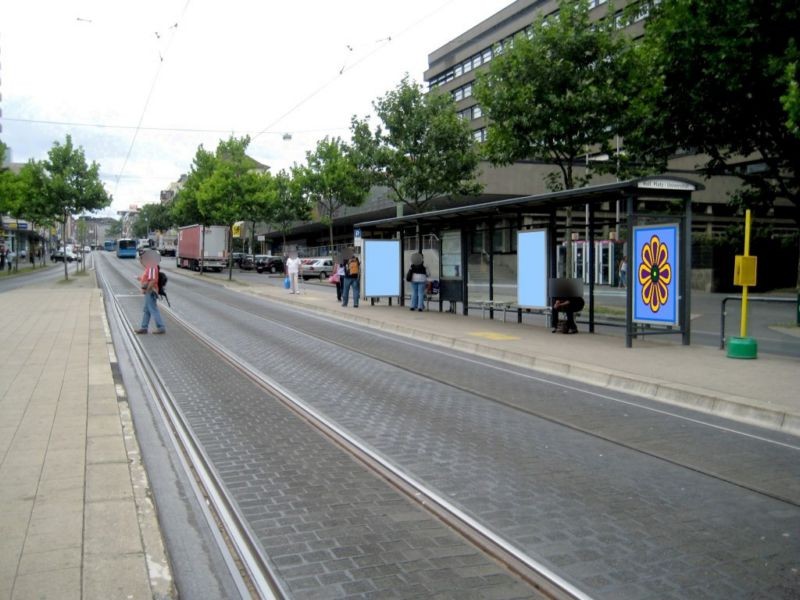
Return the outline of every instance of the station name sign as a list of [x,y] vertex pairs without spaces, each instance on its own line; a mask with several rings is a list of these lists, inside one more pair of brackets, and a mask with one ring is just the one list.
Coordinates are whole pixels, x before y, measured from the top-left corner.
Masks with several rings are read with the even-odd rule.
[[637,188],[648,189],[674,190],[681,191],[695,191],[696,187],[694,184],[670,179],[648,179],[637,183]]

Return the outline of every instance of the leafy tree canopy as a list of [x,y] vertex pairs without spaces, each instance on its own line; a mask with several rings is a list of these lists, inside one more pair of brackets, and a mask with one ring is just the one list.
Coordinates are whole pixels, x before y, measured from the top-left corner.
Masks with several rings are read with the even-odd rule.
[[148,236],[149,232],[158,230],[163,231],[167,230],[174,225],[174,219],[172,211],[168,206],[157,203],[143,205],[138,215],[133,227],[134,235],[138,238],[143,238]]
[[454,101],[450,95],[435,91],[425,94],[419,84],[409,81],[407,75],[397,87],[375,101],[373,105],[381,123],[372,131],[367,120],[354,118],[351,125],[355,157],[360,165],[371,173],[374,182],[389,188],[396,202],[401,202],[418,212],[422,212],[433,198],[444,196],[479,194],[481,187],[475,180],[478,157],[470,128],[456,113]]
[[[112,202],[99,177],[99,166],[95,161],[88,165],[82,147],[73,147],[71,136],[67,135],[64,145],[56,141],[48,154],[47,160],[40,162],[29,162],[25,176],[27,180],[26,186],[34,215],[41,221],[49,219],[60,220],[66,232],[66,224],[70,216],[84,212],[91,212],[108,206]],[[65,260],[65,279],[68,278],[67,265]]]
[[[639,121],[626,136],[626,147],[635,153],[660,152],[667,155],[679,148],[688,148],[709,156],[703,166],[708,175],[731,174],[740,177],[748,186],[748,196],[769,204],[779,195],[794,202],[796,219],[800,222],[800,139],[787,124],[787,111],[790,122],[797,74],[792,69],[799,59],[797,37],[800,30],[800,5],[794,0],[763,2],[755,0],[672,0],[653,4],[644,39],[651,62],[650,80],[658,86],[638,113]],[[765,168],[747,170],[735,166],[744,157],[763,163]]]
[[171,209],[175,223],[180,226],[199,224],[207,225],[211,224],[210,217],[202,212],[199,205],[199,191],[205,180],[211,176],[215,168],[216,158],[212,152],[206,150],[201,143],[197,149],[192,166],[183,187],[177,194],[171,205]]
[[642,58],[635,44],[616,29],[612,19],[590,23],[588,1],[561,0],[558,19],[539,17],[533,24],[529,34],[519,34],[513,41],[513,47],[506,47],[485,72],[479,74],[475,92],[489,123],[484,155],[494,164],[503,165],[526,159],[540,160],[557,165],[560,172],[550,176],[548,185],[552,190],[567,189],[586,184],[586,180],[574,177],[573,166],[579,158],[596,149],[610,153],[610,145],[633,98],[640,93],[646,84],[641,76]]
[[303,193],[300,178],[293,178],[291,173],[282,170],[272,178],[269,214],[266,220],[282,234],[284,248],[286,244],[286,235],[295,222],[308,220],[312,216],[309,204]]
[[293,170],[294,179],[308,199],[318,207],[321,221],[329,226],[330,243],[333,247],[333,228],[332,221],[335,211],[344,206],[357,206],[363,203],[370,188],[368,176],[357,165],[350,147],[339,138],[326,137],[318,142],[315,150],[307,153],[306,164]]

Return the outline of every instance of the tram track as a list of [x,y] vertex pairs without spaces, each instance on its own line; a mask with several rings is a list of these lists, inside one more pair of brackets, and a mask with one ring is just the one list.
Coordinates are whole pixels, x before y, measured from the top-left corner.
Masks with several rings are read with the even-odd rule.
[[262,600],[281,600],[289,597],[268,561],[259,550],[253,535],[224,486],[214,472],[214,468],[174,399],[133,332],[115,293],[106,282],[104,277],[98,270],[98,280],[106,295],[111,317],[115,319],[123,336],[122,342],[135,359],[134,365],[156,406],[163,422],[169,425],[167,429],[185,470],[190,476],[196,496],[220,548],[242,596],[258,598]]
[[[746,481],[714,471],[701,465],[675,459],[662,452],[657,452],[557,417],[487,393],[474,387],[466,386],[451,378],[430,371],[422,373],[427,379],[466,393],[476,396],[493,403],[620,447],[743,489],[800,508],[800,498],[778,493]],[[357,345],[348,343],[340,337],[328,335],[323,331],[315,331],[312,335],[308,330],[290,325],[280,320],[216,297],[217,302],[232,310],[242,313],[298,335],[307,336],[336,346],[342,349],[385,364],[391,367],[415,374],[421,374],[416,369],[401,361],[376,354]],[[690,417],[689,421],[785,448],[800,453],[800,444],[786,442],[723,427]],[[613,400],[619,403],[619,398],[589,390],[577,385],[566,385],[545,377],[508,371],[515,376],[562,387],[579,393]],[[483,368],[503,369],[490,363],[465,357],[458,357]],[[413,345],[415,343],[398,338],[398,343]],[[685,418],[666,411],[657,411],[669,416]],[[431,352],[452,355],[437,349],[427,349]],[[341,327],[356,328],[353,324],[343,323]],[[321,319],[317,314],[309,313],[310,318]]]
[[[533,559],[525,552],[451,503],[423,480],[419,480],[331,419],[322,412],[264,373],[263,368],[247,361],[241,352],[231,350],[232,346],[207,334],[180,314],[180,304],[176,303],[178,311],[165,309],[171,319],[206,349],[261,389],[269,396],[276,399],[369,470],[388,481],[416,504],[440,519],[464,538],[548,597],[561,598],[589,598],[586,593],[571,585],[546,566]],[[424,372],[422,376],[440,384],[568,429],[671,464],[782,502],[786,500],[752,486],[740,485],[728,477],[717,477],[701,469],[642,450],[597,433],[505,401],[447,378]],[[209,303],[220,304],[221,309],[237,311],[251,318],[257,318],[294,335],[316,337],[316,344],[323,342],[341,349],[416,375],[421,374],[407,364],[378,356],[357,344],[349,344],[331,336],[319,335],[312,336],[308,331],[247,308],[247,303],[240,304],[227,301],[223,292],[215,293],[195,280],[193,286],[186,285],[185,293],[201,293]],[[130,278],[118,271],[119,277],[130,285]],[[194,286],[203,287],[204,291],[192,290]],[[318,322],[327,319],[314,315]],[[294,309],[298,313],[310,314],[305,311]],[[233,318],[232,323],[245,321]],[[355,329],[354,325],[342,324]]]
[[[590,596],[547,567],[525,553],[381,455],[358,440],[344,429],[251,365],[216,342],[170,308],[161,306],[162,310],[176,323],[238,373],[246,377],[305,421],[322,435],[365,467],[386,481],[415,504],[435,517],[530,586],[542,598],[554,600],[591,600]],[[257,597],[267,600],[291,597],[261,551],[248,525],[237,509],[235,501],[227,492],[187,421],[133,332],[113,291],[106,287],[116,316],[125,335],[125,342],[132,350],[159,404],[159,410],[173,432],[176,445],[182,450],[187,469],[194,473],[202,494],[211,508],[213,520],[222,532],[233,563],[239,565],[240,582]]]

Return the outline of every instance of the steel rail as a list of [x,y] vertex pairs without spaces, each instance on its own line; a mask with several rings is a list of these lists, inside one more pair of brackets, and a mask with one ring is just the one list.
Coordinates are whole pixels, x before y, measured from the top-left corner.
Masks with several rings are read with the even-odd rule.
[[171,310],[167,308],[172,318],[188,332],[248,378],[303,418],[361,462],[387,479],[417,503],[445,522],[487,554],[506,565],[509,569],[531,586],[555,600],[591,600],[590,596],[462,510],[410,474],[406,472],[333,421],[242,358],[228,350]]
[[[185,416],[169,391],[132,329],[117,298],[102,274],[98,273],[111,305],[113,316],[123,336],[123,341],[135,359],[134,365],[151,395],[156,401],[156,406],[166,424],[169,435],[178,452],[182,464],[187,473],[216,540],[243,598],[250,597],[254,591],[261,600],[281,600],[290,596],[237,507],[191,429]],[[240,573],[239,563],[250,580],[246,583]],[[221,526],[227,539],[222,537]]]

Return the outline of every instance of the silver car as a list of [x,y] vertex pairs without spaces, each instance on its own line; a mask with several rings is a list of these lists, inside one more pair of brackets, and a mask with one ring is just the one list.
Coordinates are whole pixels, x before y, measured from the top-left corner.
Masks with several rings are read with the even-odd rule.
[[328,258],[321,258],[319,259],[314,259],[304,263],[302,267],[302,276],[305,281],[312,278],[317,278],[321,280],[325,279],[334,272],[334,263],[332,259]]

